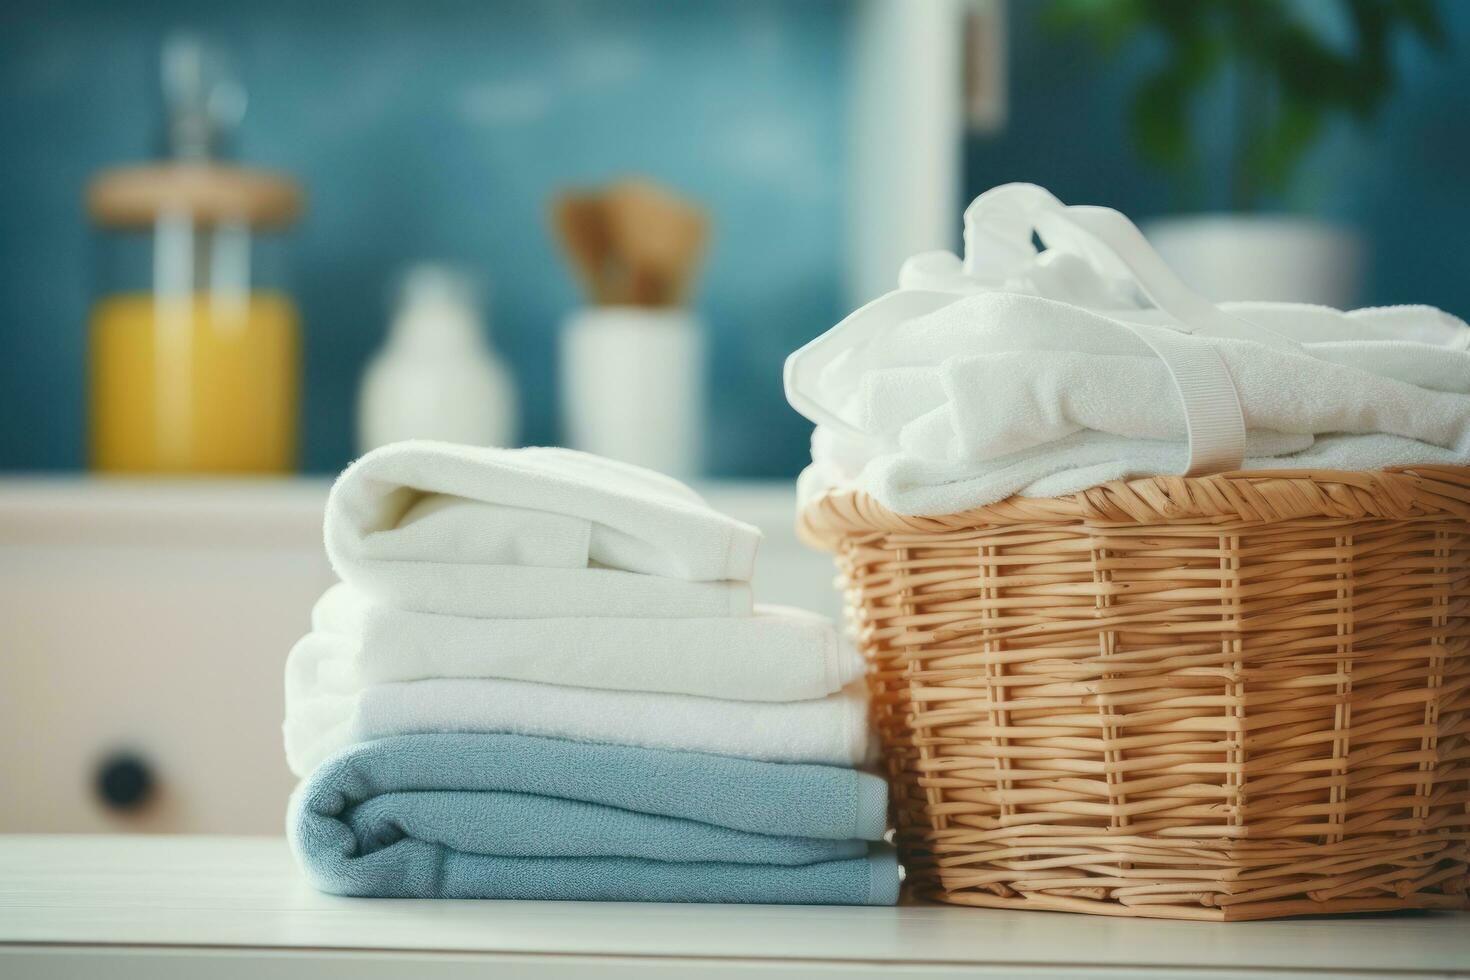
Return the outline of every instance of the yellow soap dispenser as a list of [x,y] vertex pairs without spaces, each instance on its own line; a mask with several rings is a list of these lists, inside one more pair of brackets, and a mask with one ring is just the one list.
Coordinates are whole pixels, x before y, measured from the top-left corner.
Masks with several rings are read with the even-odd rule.
[[218,157],[225,138],[244,112],[244,94],[219,50],[190,35],[167,41],[163,53],[163,86],[167,110],[169,159],[158,163],[110,169],[97,175],[87,189],[87,210],[98,229],[100,268],[90,327],[90,459],[95,470],[146,473],[268,473],[292,470],[297,458],[300,347],[298,311],[285,291],[282,235],[301,210],[299,186],[285,176],[222,162]]

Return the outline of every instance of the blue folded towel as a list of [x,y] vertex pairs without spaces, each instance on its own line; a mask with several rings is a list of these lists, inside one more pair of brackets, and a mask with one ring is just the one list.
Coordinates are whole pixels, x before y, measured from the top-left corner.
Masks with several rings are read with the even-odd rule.
[[841,768],[768,763],[717,756],[502,734],[422,734],[356,744],[323,763],[295,792],[289,822],[292,844],[309,876],[325,892],[360,896],[851,904],[891,904],[897,898],[898,870],[891,849],[867,843],[881,838],[886,820],[886,784],[877,777]]

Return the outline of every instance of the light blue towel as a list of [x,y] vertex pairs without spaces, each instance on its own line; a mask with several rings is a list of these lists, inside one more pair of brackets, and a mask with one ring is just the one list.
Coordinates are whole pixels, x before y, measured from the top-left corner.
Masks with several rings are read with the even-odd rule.
[[378,851],[406,837],[440,843],[456,851],[511,857],[636,857],[662,861],[797,865],[864,856],[868,850],[866,841],[755,834],[688,820],[636,812],[579,801],[517,793],[444,791],[382,794],[360,804],[344,816],[363,851]]
[[289,819],[292,843],[310,878],[325,892],[363,896],[851,904],[892,904],[898,893],[898,870],[890,849],[867,843],[882,837],[886,816],[886,786],[880,778],[843,768],[766,763],[707,755],[499,734],[427,734],[396,737],[354,745],[325,762],[296,790]]

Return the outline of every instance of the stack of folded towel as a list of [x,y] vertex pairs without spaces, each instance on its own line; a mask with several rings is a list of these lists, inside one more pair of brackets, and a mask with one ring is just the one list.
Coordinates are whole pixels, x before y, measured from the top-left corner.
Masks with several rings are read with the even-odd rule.
[[[1159,284],[1173,277],[1130,226],[1135,265],[1125,269],[1096,242],[1075,235],[1073,211],[1033,185],[1005,185],[980,196],[966,213],[966,256],[930,253],[911,258],[900,274],[900,288],[861,310],[788,359],[786,381],[791,404],[817,424],[812,443],[813,464],[800,481],[804,501],[835,487],[862,489],[890,509],[907,514],[946,514],[990,504],[1012,494],[1043,498],[1072,493],[1115,479],[1184,473],[1190,456],[1185,417],[1170,367],[1156,353],[1161,342],[1219,359],[1229,376],[1245,422],[1244,468],[1374,470],[1391,465],[1470,464],[1470,327],[1451,315],[1424,305],[1343,312],[1299,303],[1235,303],[1207,309],[1201,322],[1188,322],[1148,300],[1140,271]],[[1033,247],[1032,228],[1046,236],[1046,250]]]
[[896,899],[899,876],[892,852],[878,841],[885,830],[886,785],[858,768],[869,757],[868,727],[859,658],[822,617],[788,608],[753,606],[749,586],[760,532],[710,509],[692,490],[657,473],[559,449],[494,450],[435,443],[402,443],[371,452],[343,473],[329,496],[325,525],[327,553],[342,582],[324,594],[287,664],[285,736],[288,762],[303,782],[293,797],[288,830],[303,867],[322,890],[351,895],[789,903],[886,904]]

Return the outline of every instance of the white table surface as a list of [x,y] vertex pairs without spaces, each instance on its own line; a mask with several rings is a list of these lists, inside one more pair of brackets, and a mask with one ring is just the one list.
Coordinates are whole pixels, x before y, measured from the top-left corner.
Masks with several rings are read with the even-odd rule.
[[735,975],[758,969],[768,976],[903,976],[992,975],[1052,977],[1333,975],[1337,976],[1470,976],[1470,914],[1422,913],[1220,924],[922,906],[874,908],[380,900],[348,899],[318,894],[302,880],[280,838],[177,836],[16,836],[0,837],[0,976],[62,976],[104,971],[110,976],[252,976],[270,960],[274,976],[393,976],[409,968],[418,976],[580,976]]

